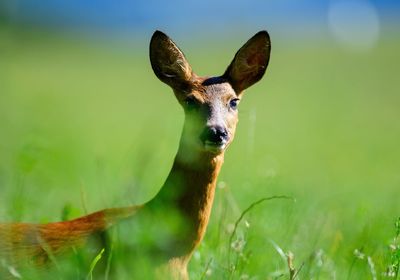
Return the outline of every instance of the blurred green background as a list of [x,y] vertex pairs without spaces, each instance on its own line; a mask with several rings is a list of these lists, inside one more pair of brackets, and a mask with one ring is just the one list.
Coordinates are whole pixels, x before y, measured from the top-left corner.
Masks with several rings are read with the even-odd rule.
[[[201,75],[221,75],[239,47],[259,29],[268,29],[272,39],[272,52],[269,68],[263,80],[247,91],[239,108],[240,120],[235,140],[227,152],[217,191],[212,217],[205,239],[189,266],[193,279],[280,279],[281,274],[288,275],[286,261],[281,258],[279,249],[293,252],[301,279],[371,279],[375,270],[379,278],[387,279],[395,250],[389,248],[396,234],[394,222],[400,215],[400,103],[398,66],[400,62],[399,5],[389,1],[375,2],[355,1],[296,2],[292,1],[252,1],[226,7],[222,4],[192,4],[175,1],[162,5],[147,1],[113,3],[86,1],[47,1],[33,4],[29,1],[4,1],[0,8],[0,220],[42,222],[59,220],[63,216],[74,217],[103,208],[143,203],[155,195],[169,171],[177,148],[183,121],[183,113],[169,88],[157,80],[149,66],[148,43],[154,29],[158,28],[169,34],[185,53],[195,72]],[[228,273],[225,268],[229,236],[234,222],[251,202],[273,195],[287,195],[295,198],[296,202],[280,200],[272,201],[255,207],[240,225],[235,241],[244,246],[234,247],[237,270]],[[354,254],[356,249],[366,256]]]

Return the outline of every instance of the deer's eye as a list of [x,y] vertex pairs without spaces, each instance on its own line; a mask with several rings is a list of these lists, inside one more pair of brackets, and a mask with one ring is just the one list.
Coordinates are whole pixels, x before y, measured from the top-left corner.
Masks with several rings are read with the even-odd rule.
[[187,97],[185,100],[185,107],[189,110],[193,110],[197,108],[198,107],[198,103],[196,99],[192,97]]
[[236,110],[238,105],[239,99],[237,98],[233,98],[235,99],[230,100],[229,105],[230,108],[234,110]]

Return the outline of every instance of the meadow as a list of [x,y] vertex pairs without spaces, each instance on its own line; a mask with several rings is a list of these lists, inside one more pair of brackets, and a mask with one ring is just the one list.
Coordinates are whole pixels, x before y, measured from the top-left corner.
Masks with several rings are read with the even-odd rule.
[[[288,42],[272,35],[272,53],[269,68],[263,80],[247,91],[239,107],[239,124],[235,140],[225,155],[225,162],[219,181],[211,220],[204,240],[190,263],[189,270],[192,279],[398,279],[400,256],[400,104],[398,66],[400,62],[400,41],[392,36],[383,34],[377,46],[368,53],[354,53],[341,49],[329,38]],[[72,218],[104,208],[143,203],[155,195],[169,172],[177,148],[183,121],[183,113],[169,88],[156,79],[149,64],[147,38],[123,42],[66,37],[40,32],[24,33],[3,29],[0,35],[0,221],[48,222]],[[184,38],[175,39],[199,75],[221,75],[236,51],[250,35],[242,34],[229,40]],[[130,267],[118,267],[119,250],[123,244],[119,244],[110,263],[117,268],[118,279],[130,279]],[[248,208],[251,204],[264,198],[284,195],[291,199],[272,199]],[[60,272],[56,272],[59,279],[65,279]]]

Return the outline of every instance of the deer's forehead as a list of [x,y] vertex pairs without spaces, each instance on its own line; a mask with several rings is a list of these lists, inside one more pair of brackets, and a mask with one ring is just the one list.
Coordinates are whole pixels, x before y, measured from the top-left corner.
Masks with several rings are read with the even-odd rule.
[[203,85],[201,91],[196,92],[196,96],[204,102],[214,102],[217,100],[222,100],[234,98],[236,96],[235,92],[230,84],[226,82],[222,83],[207,85]]

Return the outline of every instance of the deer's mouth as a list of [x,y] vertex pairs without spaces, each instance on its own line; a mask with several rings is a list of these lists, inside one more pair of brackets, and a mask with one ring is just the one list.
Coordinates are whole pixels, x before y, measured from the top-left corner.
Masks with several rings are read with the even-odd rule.
[[227,141],[223,141],[215,142],[209,140],[205,140],[204,142],[204,146],[205,150],[211,152],[215,153],[219,153],[223,151],[226,147],[227,143]]

